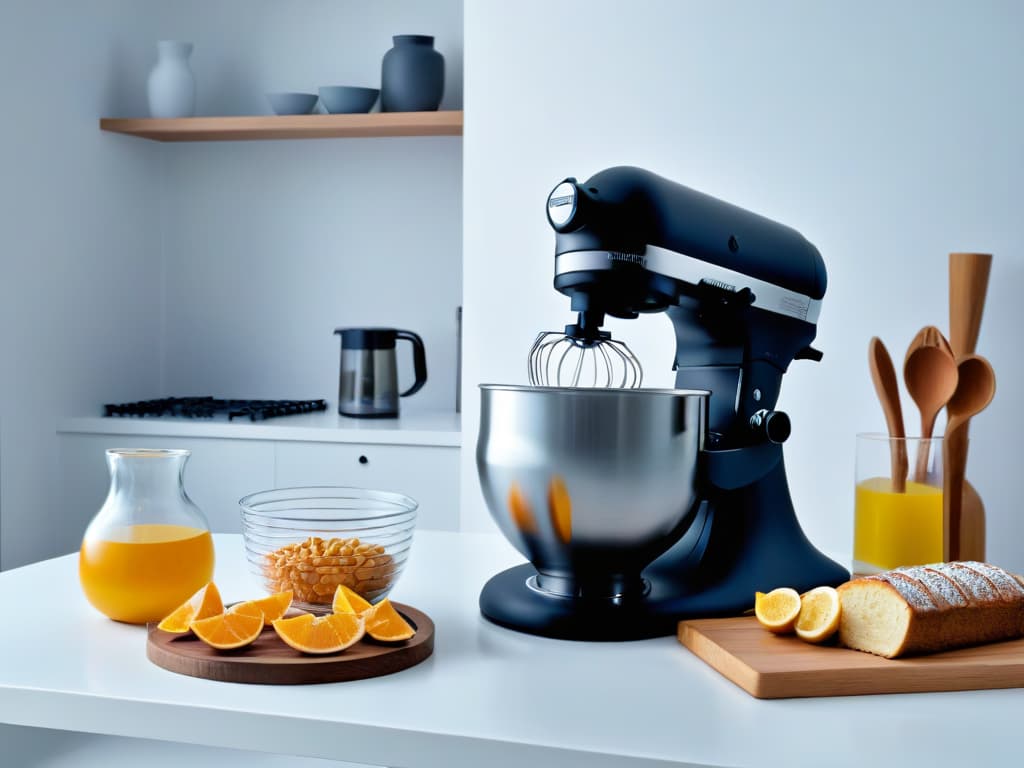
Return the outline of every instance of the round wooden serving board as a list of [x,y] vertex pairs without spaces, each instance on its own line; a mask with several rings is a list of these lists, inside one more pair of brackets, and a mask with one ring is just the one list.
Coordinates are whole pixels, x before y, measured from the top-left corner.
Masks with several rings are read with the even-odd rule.
[[304,654],[291,648],[280,639],[272,627],[267,626],[252,645],[233,651],[221,651],[211,648],[190,632],[183,634],[170,634],[150,625],[147,641],[147,658],[157,665],[175,673],[228,682],[283,685],[337,682],[355,680],[390,674],[416,665],[431,655],[434,641],[434,623],[425,613],[404,604],[393,603],[394,607],[417,631],[410,640],[394,643],[377,642],[367,636],[351,647],[340,652],[321,656]]

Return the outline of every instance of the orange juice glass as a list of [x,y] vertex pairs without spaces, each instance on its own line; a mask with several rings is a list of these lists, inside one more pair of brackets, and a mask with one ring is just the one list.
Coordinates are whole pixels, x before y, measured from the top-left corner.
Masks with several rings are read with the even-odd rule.
[[[898,567],[940,562],[943,558],[942,439],[894,438],[879,434],[859,434],[857,438],[854,520],[853,572],[856,576],[875,573]],[[894,469],[893,452],[903,449],[907,458],[902,490],[897,489],[892,477]]]
[[204,515],[185,493],[183,481],[184,466],[191,452],[184,450],[146,449],[111,449],[106,452],[111,479],[110,491],[104,504],[85,532],[79,556],[79,574],[83,592],[93,606],[112,619],[137,624],[160,620],[213,578],[214,550],[208,524]]

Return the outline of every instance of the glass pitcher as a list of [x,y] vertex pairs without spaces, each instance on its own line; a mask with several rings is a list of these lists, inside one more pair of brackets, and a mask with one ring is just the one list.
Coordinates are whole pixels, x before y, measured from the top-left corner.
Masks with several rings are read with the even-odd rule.
[[80,550],[79,575],[84,593],[93,606],[112,619],[137,624],[160,620],[212,579],[214,564],[213,542],[205,516],[186,494],[182,475],[191,451],[180,449],[108,449],[106,455],[111,478],[109,493],[102,507],[87,527]]

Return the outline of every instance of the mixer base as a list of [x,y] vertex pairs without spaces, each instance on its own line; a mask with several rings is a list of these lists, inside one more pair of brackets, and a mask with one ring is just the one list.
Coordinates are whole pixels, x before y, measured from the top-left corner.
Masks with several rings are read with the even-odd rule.
[[646,596],[629,599],[583,599],[543,593],[527,584],[537,573],[531,564],[523,564],[497,574],[488,581],[480,594],[480,609],[485,618],[498,625],[525,633],[560,639],[595,641],[622,641],[674,635],[679,617],[678,594],[666,584],[653,583]]

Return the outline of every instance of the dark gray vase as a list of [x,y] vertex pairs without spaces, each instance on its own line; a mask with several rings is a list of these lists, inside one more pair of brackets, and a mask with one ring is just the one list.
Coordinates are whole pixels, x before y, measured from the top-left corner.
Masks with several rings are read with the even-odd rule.
[[382,64],[381,109],[385,112],[434,111],[438,109],[443,95],[444,85],[444,56],[433,47],[434,37],[425,35],[398,35],[393,37],[394,47],[385,54]]

